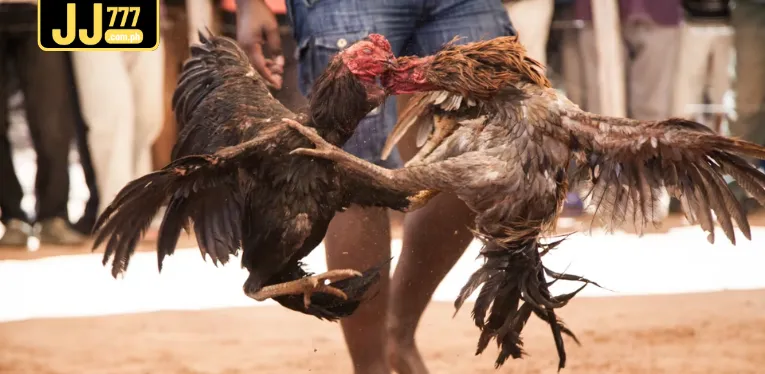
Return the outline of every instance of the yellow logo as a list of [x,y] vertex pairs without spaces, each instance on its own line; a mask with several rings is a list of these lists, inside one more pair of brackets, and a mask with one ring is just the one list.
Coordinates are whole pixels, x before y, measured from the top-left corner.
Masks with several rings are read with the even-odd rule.
[[159,44],[159,0],[89,0],[38,0],[38,44],[41,49],[47,51],[147,51],[156,49]]

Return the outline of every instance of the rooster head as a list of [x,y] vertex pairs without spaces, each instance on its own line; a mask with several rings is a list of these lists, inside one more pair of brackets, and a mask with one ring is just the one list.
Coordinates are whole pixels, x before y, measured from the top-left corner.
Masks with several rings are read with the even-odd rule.
[[370,34],[368,37],[355,43],[345,50],[341,52],[340,56],[343,62],[353,74],[362,79],[374,81],[375,78],[383,74],[395,59],[389,43],[385,37],[379,34]]
[[379,34],[370,34],[368,37],[353,44],[338,55],[339,58],[345,66],[366,88],[370,97],[385,96],[383,89],[377,84],[377,78],[385,74],[395,60],[390,44],[385,37]]

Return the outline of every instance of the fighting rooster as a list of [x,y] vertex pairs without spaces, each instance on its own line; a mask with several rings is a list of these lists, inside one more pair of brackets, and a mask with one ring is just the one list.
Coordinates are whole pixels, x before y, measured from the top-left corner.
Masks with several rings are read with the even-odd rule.
[[418,198],[405,192],[390,191],[349,175],[330,162],[289,155],[291,150],[311,145],[303,136],[286,126],[282,119],[289,118],[310,126],[331,143],[340,146],[352,135],[358,122],[371,110],[384,102],[385,94],[375,79],[388,67],[393,56],[387,40],[374,34],[337,54],[315,84],[307,113],[301,116],[292,113],[271,96],[262,79],[248,61],[246,54],[229,38],[200,36],[201,44],[191,47],[191,57],[185,64],[172,100],[175,115],[183,130],[173,152],[173,162],[161,170],[139,178],[125,186],[97,221],[94,249],[105,242],[104,265],[112,258],[112,273],[114,277],[126,270],[137,243],[162,205],[167,206],[158,234],[157,253],[160,272],[164,257],[173,253],[181,231],[193,228],[202,256],[224,264],[243,247],[242,264],[250,273],[243,287],[245,294],[258,301],[273,298],[285,307],[321,318],[333,320],[351,314],[359,304],[368,288],[379,279],[379,267],[360,273],[354,270],[336,270],[313,276],[303,269],[301,260],[320,244],[335,213],[355,203],[364,206],[382,206],[405,210]]
[[[765,176],[743,158],[765,158],[765,147],[717,135],[705,126],[685,120],[646,121],[602,116],[585,112],[553,88],[543,74],[543,67],[528,56],[515,37],[503,37],[459,46],[452,43],[433,56],[398,58],[396,67],[382,78],[385,87],[391,94],[416,93],[388,140],[387,151],[409,128],[417,128],[421,150],[403,169],[387,170],[353,157],[323,140],[316,132],[291,121],[292,125],[314,142],[316,148],[300,149],[293,153],[334,160],[348,171],[376,182],[380,187],[407,191],[454,192],[477,213],[475,234],[484,243],[481,253],[486,262],[472,275],[454,303],[458,310],[468,296],[482,285],[473,310],[474,321],[481,330],[477,352],[481,353],[493,338],[500,345],[497,368],[509,357],[518,358],[523,354],[520,332],[532,313],[550,324],[559,357],[559,368],[564,368],[566,359],[562,334],[574,336],[554,313],[590,282],[583,278],[554,272],[542,266],[541,257],[561,241],[545,244],[539,240],[552,232],[568,191],[576,183],[587,183],[597,215],[612,230],[631,218],[639,229],[658,222],[655,208],[661,187],[680,199],[689,221],[700,223],[712,243],[714,239],[714,216],[734,245],[734,221],[747,239],[751,230],[745,214],[724,181],[723,174],[730,175],[761,203],[765,203]],[[584,282],[574,293],[552,296],[546,277]]]

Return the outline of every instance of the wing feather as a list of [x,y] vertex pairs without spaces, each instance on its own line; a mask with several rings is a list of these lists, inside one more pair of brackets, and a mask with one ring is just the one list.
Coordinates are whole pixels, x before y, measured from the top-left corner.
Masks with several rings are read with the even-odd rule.
[[664,121],[641,121],[601,116],[576,110],[562,115],[561,124],[580,147],[574,152],[581,152],[578,165],[590,169],[591,180],[590,195],[596,207],[596,215],[608,229],[619,228],[630,214],[639,233],[649,223],[658,224],[657,207],[659,192],[664,188],[680,200],[684,211],[690,222],[698,222],[709,235],[707,240],[714,242],[715,219],[730,242],[736,243],[734,224],[748,240],[751,236],[751,229],[743,208],[727,185],[723,176],[727,174],[737,180],[740,186],[761,203],[765,203],[765,174],[746,161],[744,157],[765,159],[765,148],[751,143],[718,135],[703,125],[680,119],[671,119]]
[[[273,99],[243,50],[231,38],[207,36],[200,33],[201,44],[191,46],[191,57],[185,64],[172,99],[172,104],[178,123],[183,129],[173,152],[173,162],[161,170],[136,179],[123,188],[99,218],[95,226],[96,237],[94,249],[106,242],[104,265],[112,258],[112,273],[115,277],[126,270],[130,259],[140,238],[146,230],[162,205],[168,204],[159,231],[157,245],[158,267],[161,272],[164,257],[173,254],[181,230],[192,226],[203,257],[209,256],[214,264],[226,263],[231,255],[236,255],[241,245],[241,227],[244,199],[239,189],[239,170],[244,160],[252,161],[251,156],[260,148],[257,139],[244,138],[245,132],[238,130],[248,118],[241,106],[250,104],[252,97],[261,97],[260,102],[287,116],[292,114]],[[250,96],[239,94],[247,91]]]

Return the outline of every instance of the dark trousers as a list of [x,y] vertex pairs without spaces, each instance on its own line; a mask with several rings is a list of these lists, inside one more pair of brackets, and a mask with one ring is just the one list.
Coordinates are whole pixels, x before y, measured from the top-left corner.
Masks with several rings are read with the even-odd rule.
[[37,157],[37,172],[35,190],[37,201],[37,221],[58,217],[66,218],[69,191],[68,154],[74,131],[73,105],[67,83],[66,53],[60,52],[44,52],[37,46],[36,23],[36,6],[24,4],[0,4],[0,208],[3,222],[13,218],[30,221],[21,208],[23,193],[12,163],[11,146],[8,137],[8,92],[9,64],[13,66],[23,94],[27,121]]

